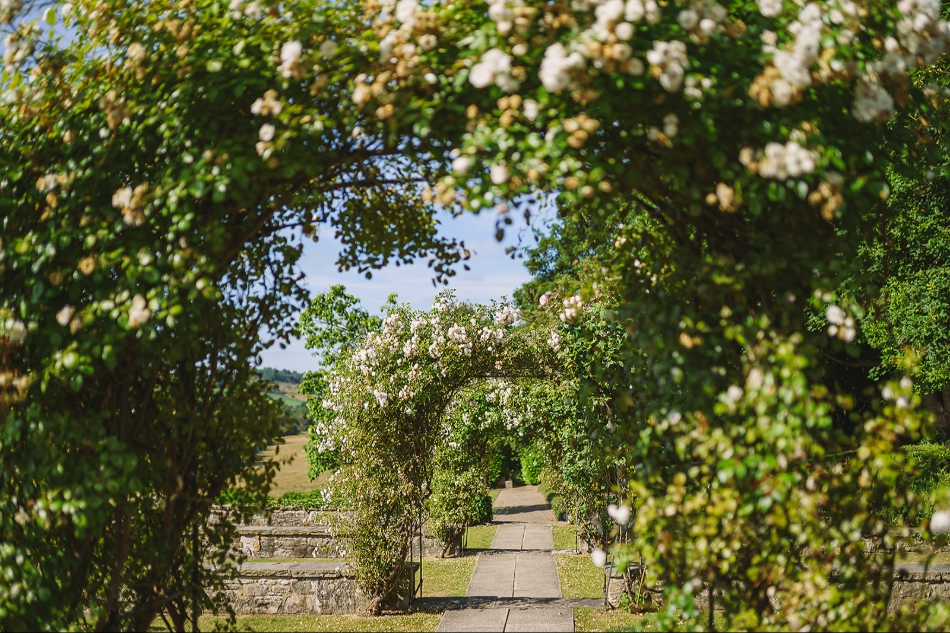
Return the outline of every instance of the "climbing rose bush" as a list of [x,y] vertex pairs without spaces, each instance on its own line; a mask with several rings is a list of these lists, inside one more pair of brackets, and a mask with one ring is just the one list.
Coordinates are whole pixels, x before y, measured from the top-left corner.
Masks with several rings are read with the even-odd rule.
[[[316,424],[310,442],[319,441],[316,453],[333,452],[340,468],[331,476],[327,495],[353,511],[340,516],[337,530],[356,559],[358,581],[371,600],[367,611],[377,614],[400,577],[411,538],[426,521],[436,469],[452,460],[451,454],[471,450],[455,441],[452,422],[471,420],[451,413],[474,384],[491,380],[551,379],[557,369],[553,353],[541,334],[519,326],[519,312],[506,302],[486,306],[457,302],[449,291],[438,295],[431,311],[417,311],[404,304],[390,311],[379,328],[337,361],[323,406],[335,414],[329,421]],[[497,400],[505,387],[494,386],[486,398]],[[479,465],[465,463],[460,476]],[[448,508],[439,507],[439,515],[452,514]]]

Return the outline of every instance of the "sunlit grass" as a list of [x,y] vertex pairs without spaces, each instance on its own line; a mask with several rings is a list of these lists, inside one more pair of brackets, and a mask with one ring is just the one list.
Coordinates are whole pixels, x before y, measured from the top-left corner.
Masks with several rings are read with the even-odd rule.
[[603,598],[604,571],[593,564],[590,555],[555,554],[555,556],[561,588],[562,598]]
[[[605,632],[641,631],[658,631],[663,630],[657,625],[653,614],[632,614],[624,610],[616,610],[604,611],[599,609],[585,608],[574,608],[575,631],[580,632],[600,631]],[[717,611],[714,616],[714,628],[720,631],[727,630],[725,617]],[[675,626],[673,630],[678,631],[686,631],[685,626],[678,622],[679,626]],[[702,612],[701,620],[705,623],[708,612]]]
[[[374,618],[350,615],[292,616],[237,616],[237,627],[238,631],[277,631],[282,632],[313,631],[317,632],[332,631],[371,632],[435,631],[441,618],[441,614],[425,613],[414,613],[410,614],[386,615]],[[224,618],[200,617],[198,628],[202,631],[213,631],[224,627],[228,621]],[[150,627],[150,631],[168,631],[160,618]]]
[[603,610],[590,608],[574,608],[574,623],[576,632],[583,632],[602,631],[607,632],[636,630],[636,626],[642,623],[644,616],[640,614],[632,614],[616,610],[604,612]]
[[460,597],[465,595],[469,583],[475,567],[477,556],[472,555],[453,558],[424,558],[423,563],[423,584],[422,591],[423,597],[429,598],[436,597]]
[[497,525],[488,525],[484,526],[479,526],[469,527],[467,533],[467,539],[465,544],[467,550],[474,550],[489,549],[491,545],[498,527]]
[[576,536],[576,531],[574,525],[553,525],[553,537],[554,549],[559,550],[574,550],[578,543]]

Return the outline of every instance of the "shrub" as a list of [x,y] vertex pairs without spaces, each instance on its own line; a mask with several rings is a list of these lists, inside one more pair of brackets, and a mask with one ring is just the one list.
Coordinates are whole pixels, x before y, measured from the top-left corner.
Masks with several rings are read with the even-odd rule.
[[521,467],[521,479],[525,484],[536,485],[540,483],[541,479],[540,475],[543,465],[543,461],[540,454],[535,446],[529,446],[521,450],[519,455]]
[[307,510],[324,509],[328,505],[321,489],[308,492],[287,492],[281,495],[272,505],[294,509]]
[[882,500],[882,491],[875,488],[872,492],[871,511],[873,515],[883,519],[891,526],[902,524],[912,526],[917,525],[931,517],[934,511],[934,506],[930,499],[933,493],[941,488],[950,487],[950,446],[934,443],[923,443],[902,447],[895,457],[899,458],[906,457],[908,462],[903,471],[901,477],[906,484],[906,488],[925,500],[920,504],[895,507]]

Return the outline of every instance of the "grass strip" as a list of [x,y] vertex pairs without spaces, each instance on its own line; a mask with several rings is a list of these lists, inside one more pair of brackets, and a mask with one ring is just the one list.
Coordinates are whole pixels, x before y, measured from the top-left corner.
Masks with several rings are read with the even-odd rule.
[[477,556],[472,555],[453,558],[424,558],[423,563],[423,581],[422,596],[427,597],[459,597],[464,596],[474,570]]
[[468,528],[467,540],[466,545],[466,550],[485,550],[490,548],[497,530],[498,525],[487,525],[483,526],[476,526]]
[[572,550],[579,544],[576,538],[576,531],[573,525],[555,525],[552,527],[553,533],[553,539],[554,549],[559,550],[564,550],[568,549]]
[[590,555],[555,554],[555,558],[561,587],[562,597],[567,598],[603,598],[604,571],[593,564]]
[[[574,608],[575,632],[582,632],[600,631],[605,632],[642,631],[657,631],[662,630],[656,623],[654,614],[632,614],[623,610],[612,610],[605,612],[599,609],[587,608]],[[718,611],[714,616],[714,623],[715,629],[720,631],[727,630],[725,617]],[[673,631],[687,631],[680,621]],[[707,615],[703,615],[699,621],[706,622]],[[700,612],[704,614],[709,612]]]
[[[392,631],[396,632],[427,631],[435,631],[441,618],[441,614],[424,613],[411,613],[413,614],[385,615],[373,618],[350,615],[292,616],[274,616],[258,615],[237,617],[237,631],[276,631],[281,632],[314,631],[318,632],[331,631],[376,632]],[[214,631],[226,626],[227,618],[209,617],[199,617],[199,631]],[[149,631],[168,631],[160,618],[154,622]]]

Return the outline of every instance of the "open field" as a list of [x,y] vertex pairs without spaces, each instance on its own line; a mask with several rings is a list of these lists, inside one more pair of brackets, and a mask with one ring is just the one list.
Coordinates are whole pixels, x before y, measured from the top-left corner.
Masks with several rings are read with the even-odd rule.
[[321,489],[330,475],[325,473],[312,482],[307,478],[308,464],[303,448],[309,436],[305,433],[283,437],[285,444],[269,447],[258,456],[261,461],[276,461],[280,464],[280,468],[275,476],[274,485],[271,491],[271,496],[277,497],[286,492],[308,492]]
[[271,398],[280,401],[283,405],[288,406],[293,408],[306,406],[306,401],[291,397],[282,393],[277,393],[273,392],[269,394]]
[[290,400],[293,400],[300,403],[305,403],[308,396],[298,393],[298,389],[299,385],[283,382],[278,382],[277,385],[280,391],[280,396]]

